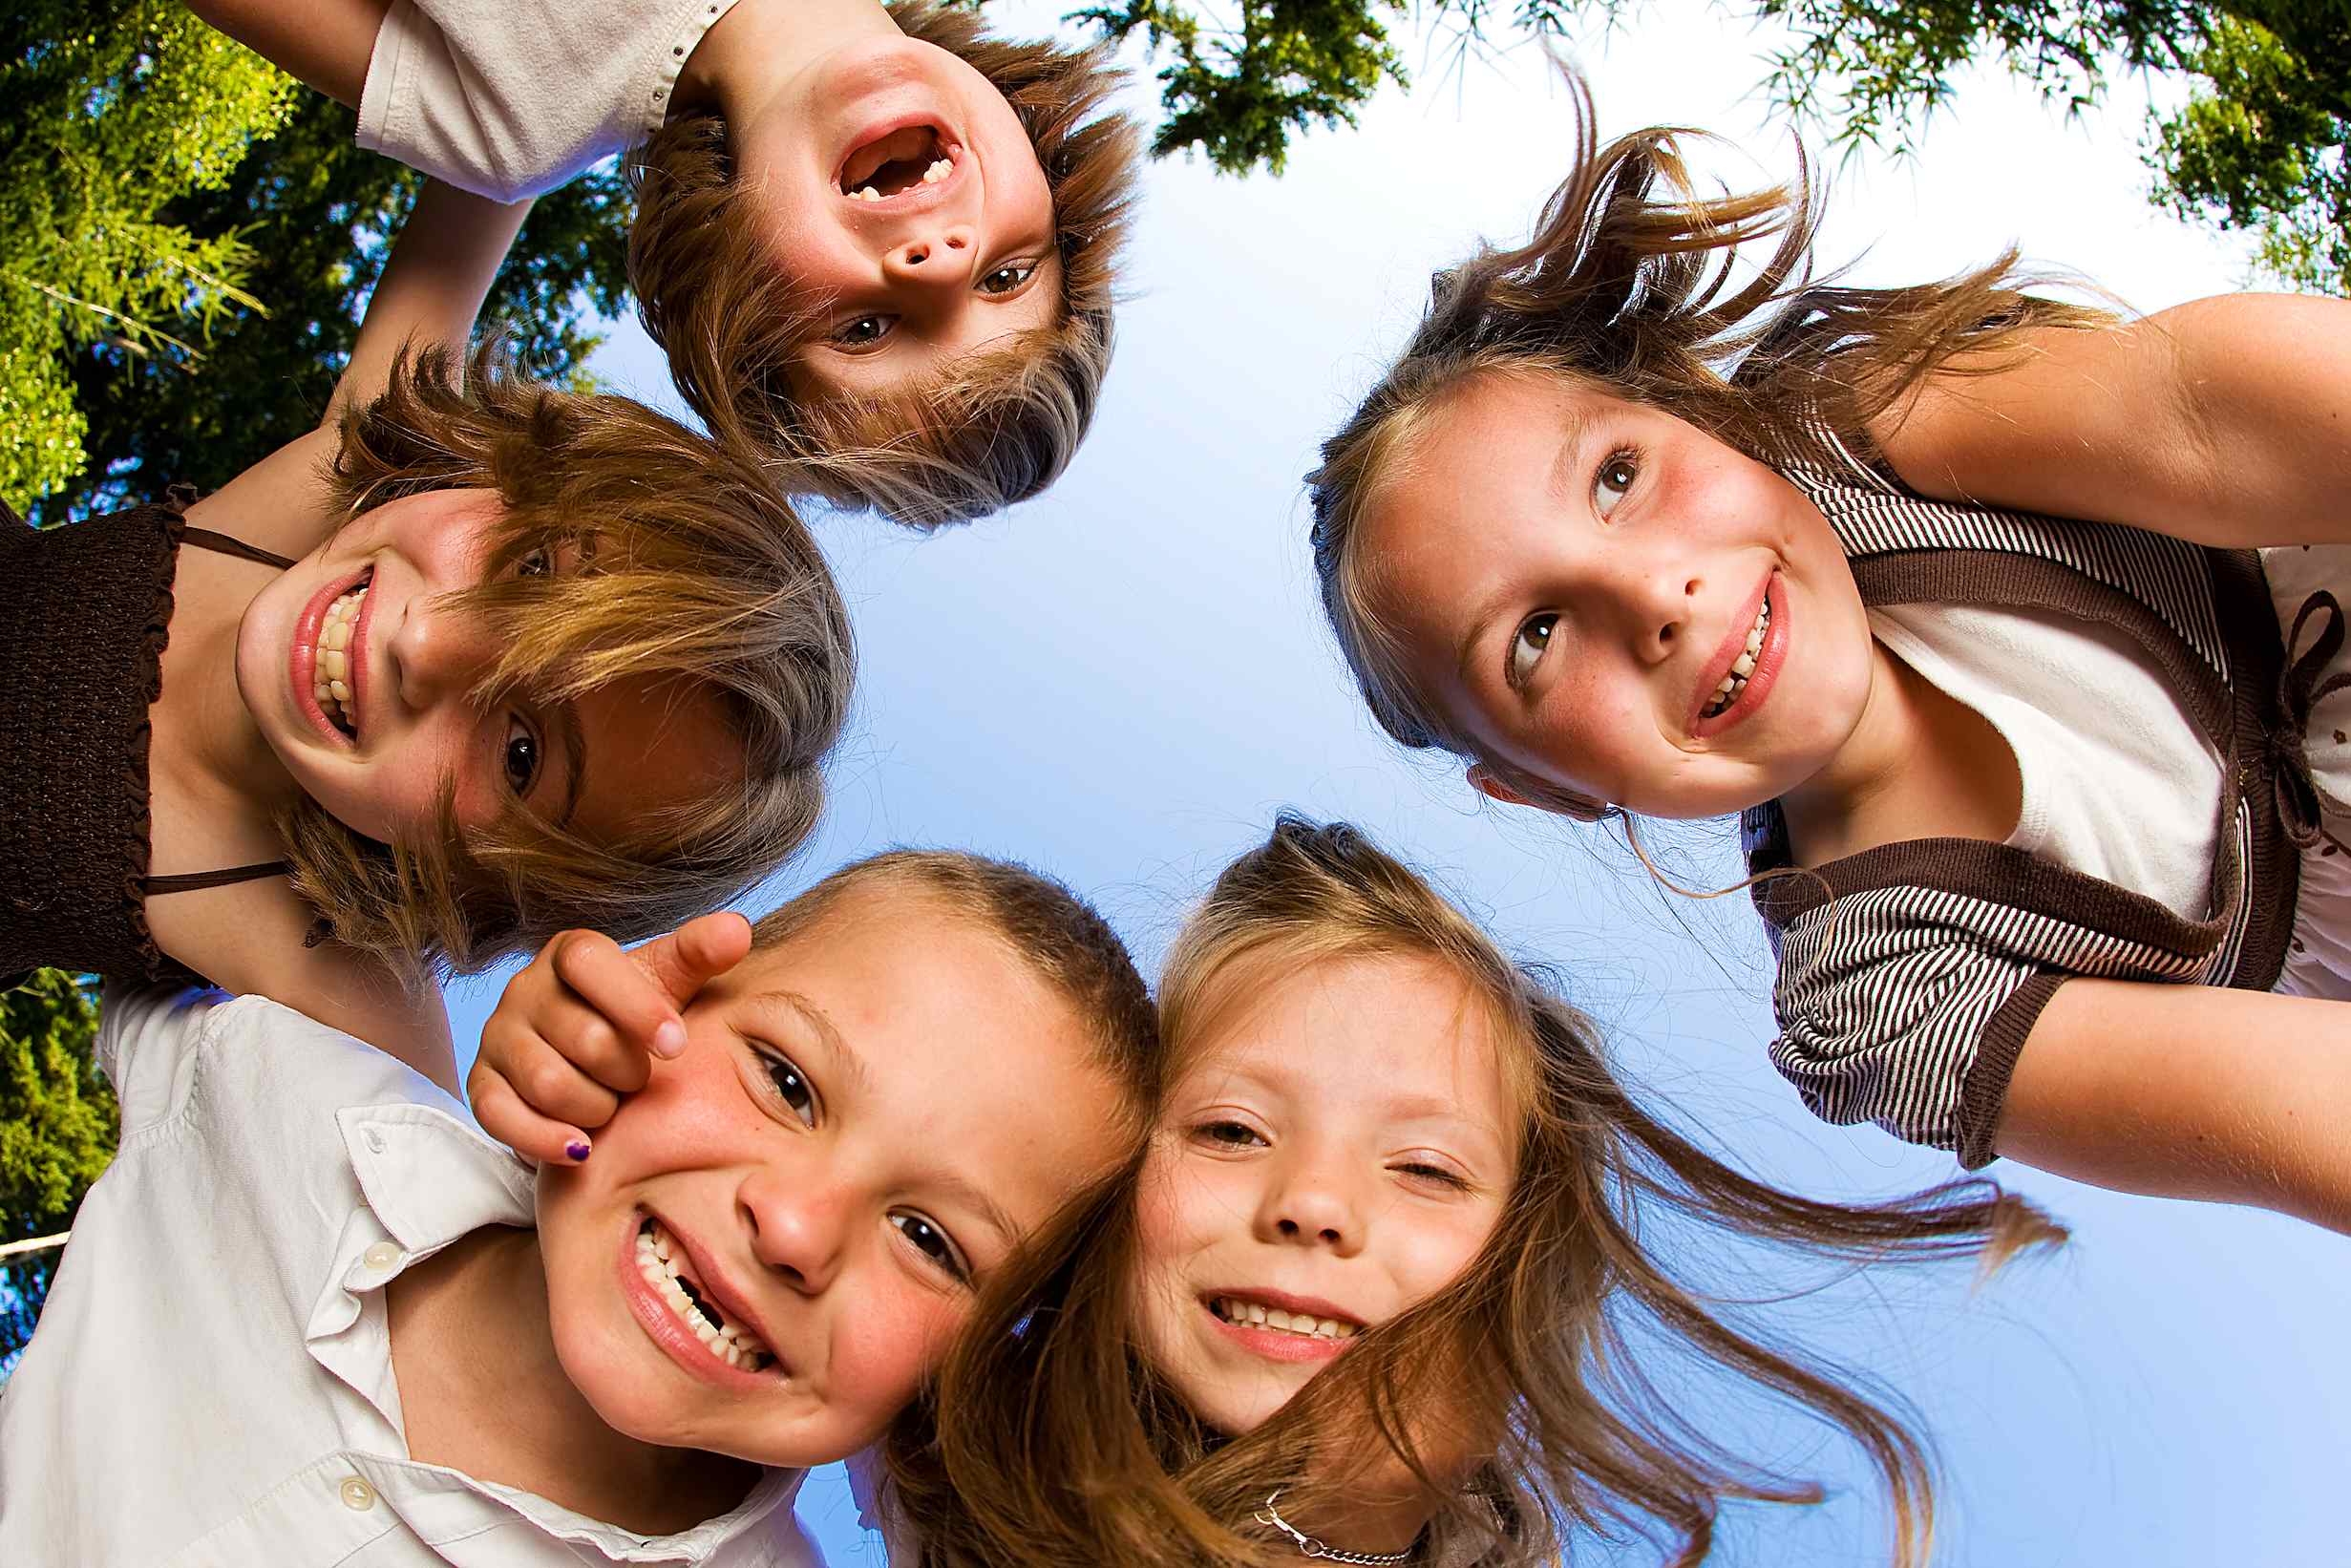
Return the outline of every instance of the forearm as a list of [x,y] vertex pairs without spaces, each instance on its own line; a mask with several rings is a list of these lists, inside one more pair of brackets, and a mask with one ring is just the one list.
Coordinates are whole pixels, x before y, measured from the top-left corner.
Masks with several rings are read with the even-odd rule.
[[2077,980],[2060,986],[2027,1040],[2003,1104],[1996,1145],[2002,1155],[2091,1184],[2150,1195],[2266,1207],[2351,1234],[2351,1004],[2204,987]]
[[371,399],[389,384],[391,370],[404,348],[414,350],[441,344],[462,351],[506,254],[531,205],[526,201],[505,206],[429,180],[403,225],[370,301],[348,365],[323,422],[332,424],[346,407]]
[[2302,296],[2239,294],[2192,302],[2107,330],[2047,328],[2026,335],[1995,370],[1966,360],[1933,377],[1874,434],[1904,481],[1930,496],[2129,524],[2223,548],[2351,540],[2351,511],[2342,498],[2351,476],[2351,303]]

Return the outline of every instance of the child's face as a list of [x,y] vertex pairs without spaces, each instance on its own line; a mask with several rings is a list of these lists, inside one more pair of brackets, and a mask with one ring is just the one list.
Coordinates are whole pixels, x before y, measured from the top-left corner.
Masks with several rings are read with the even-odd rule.
[[555,1342],[568,1375],[608,1425],[640,1440],[796,1467],[838,1460],[874,1440],[937,1361],[971,1302],[972,1282],[1002,1262],[1019,1236],[1119,1156],[1120,1095],[1093,1063],[1080,1018],[1000,942],[927,896],[872,887],[852,892],[816,925],[745,963],[705,990],[685,1014],[690,1044],[598,1132],[592,1156],[579,1169],[543,1169],[537,1206]]
[[796,75],[787,87],[792,111],[769,121],[793,127],[789,137],[745,147],[742,174],[772,219],[773,256],[809,301],[826,303],[825,328],[795,368],[804,393],[872,393],[939,374],[953,361],[990,342],[1054,324],[1062,296],[1051,192],[1027,134],[1002,94],[972,67],[938,46],[898,37],[845,46]]
[[[1379,616],[1402,637],[1415,680],[1472,739],[1476,753],[1553,784],[1646,815],[1690,818],[1736,811],[1783,795],[1823,770],[1858,725],[1875,667],[1865,612],[1841,548],[1821,514],[1781,477],[1677,417],[1554,379],[1500,374],[1480,377],[1435,413],[1370,503],[1363,522],[1364,579]],[[1723,706],[1720,683],[1751,669]]]
[[1494,1229],[1514,1176],[1517,1118],[1483,1018],[1451,970],[1424,958],[1388,956],[1327,960],[1254,984],[1190,1055],[1155,1134],[1138,1195],[1141,1243],[1140,1336],[1147,1354],[1191,1409],[1216,1430],[1238,1435],[1260,1426],[1345,1348],[1353,1334],[1419,1303],[1459,1275]]
[[[459,824],[481,827],[515,806],[594,839],[616,837],[634,816],[706,795],[741,772],[741,755],[712,691],[678,681],[623,678],[565,705],[518,699],[482,709],[469,696],[498,650],[484,626],[449,609],[444,596],[477,585],[499,501],[491,492],[452,490],[402,498],[363,514],[270,583],[251,604],[240,625],[235,662],[240,693],[262,736],[301,790],[345,824],[370,839],[416,841],[437,835],[440,792],[453,780]],[[533,559],[525,570],[564,570],[571,562]]]

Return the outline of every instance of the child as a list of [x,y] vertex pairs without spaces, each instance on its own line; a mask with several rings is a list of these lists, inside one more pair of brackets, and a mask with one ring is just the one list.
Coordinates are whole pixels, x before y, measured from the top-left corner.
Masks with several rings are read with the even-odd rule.
[[[17,704],[0,733],[1,975],[46,964],[129,981],[169,979],[260,993],[372,1041],[441,1083],[455,1084],[447,1027],[429,968],[475,969],[584,920],[641,936],[732,897],[790,856],[814,827],[821,798],[820,762],[842,724],[852,672],[847,613],[815,542],[756,460],[620,399],[539,389],[483,360],[464,386],[446,350],[396,364],[407,344],[461,341],[507,234],[477,220],[477,200],[434,188],[387,269],[326,423],[201,500],[152,505],[43,533],[5,517],[8,571],[0,575],[0,649]],[[463,299],[413,286],[421,272],[466,279]]]
[[39,1328],[0,1402],[0,1561],[26,1563],[790,1564],[815,1560],[786,1521],[800,1468],[843,1457],[889,1422],[1021,1234],[1132,1148],[1157,1064],[1148,994],[1108,925],[1058,885],[1019,867],[956,854],[899,854],[851,866],[757,924],[711,916],[657,946],[667,970],[711,981],[681,1017],[682,1041],[601,1133],[592,1158],[529,1172],[468,1127],[456,1103],[384,1056],[266,1000],[150,990],[110,993],[97,1049],[124,1112],[121,1154],[85,1198]]
[[191,0],[196,12],[359,113],[359,140],[461,188],[505,202],[539,195],[608,155],[629,149],[639,198],[628,268],[646,326],[667,353],[680,390],[713,429],[754,438],[794,459],[800,477],[841,503],[876,507],[926,527],[996,510],[1037,493],[1065,468],[1091,420],[1110,354],[1112,279],[1140,151],[1136,127],[1103,108],[1119,81],[1106,52],[991,39],[971,11],[907,0],[638,0],[623,5],[540,7],[448,0],[341,0],[293,15],[255,0]]
[[[2127,322],[2020,293],[2012,258],[1945,284],[1892,290],[1802,288],[1817,210],[1804,192],[1696,200],[1668,132],[1645,131],[1595,153],[1587,117],[1578,164],[1521,249],[1482,252],[1439,278],[1417,335],[1310,477],[1323,600],[1367,702],[1392,737],[1459,754],[1485,794],[1577,816],[1743,813],[1759,905],[1778,954],[1776,1063],[1825,1118],[1875,1123],[1980,1167],[2000,1155],[2126,1191],[2257,1204],[2351,1229],[2351,1148],[2310,1110],[2351,1087],[2351,1009],[2311,997],[2351,997],[2342,811],[2341,609],[2342,477],[2351,463],[2351,306],[2311,298],[2229,296]],[[1777,234],[1777,254],[1742,286],[1724,271],[1740,243]]]
[[[929,1406],[938,1429],[909,1420],[891,1434],[893,1558],[936,1565],[1295,1561],[1301,1534],[1358,1561],[1553,1563],[1562,1550],[1548,1522],[1662,1521],[1702,1556],[1718,1497],[1817,1495],[1738,1463],[1656,1409],[1617,1326],[1630,1305],[1702,1354],[1804,1404],[1853,1434],[1882,1472],[1912,1554],[1928,1524],[1923,1454],[1912,1435],[1828,1371],[1765,1348],[1676,1281],[1643,1249],[1636,1214],[1652,1203],[1731,1231],[1856,1261],[1982,1251],[1990,1261],[2061,1234],[2021,1202],[1959,1186],[1881,1207],[1812,1203],[1752,1181],[1705,1155],[1631,1102],[1605,1065],[1591,1027],[1418,877],[1350,828],[1283,817],[1265,843],[1229,867],[1177,939],[1159,989],[1165,1054],[1154,1138],[1139,1167],[1040,1238],[983,1300]],[[597,1089],[545,1054],[554,1029],[483,1045],[520,1076],[567,1087],[560,1114],[595,1119]],[[664,1005],[640,998],[606,1009],[622,1037],[647,1039]],[[548,1132],[501,1092],[484,1123],[542,1140]],[[593,973],[599,997],[629,990]]]
[[1350,828],[1282,817],[1265,843],[1229,867],[1178,937],[1159,987],[1167,1078],[1141,1178],[1093,1237],[1071,1236],[978,1314],[941,1382],[937,1445],[894,1452],[901,1505],[935,1564],[1280,1562],[1556,1563],[1567,1549],[1555,1525],[1663,1525],[1689,1563],[1705,1556],[1718,1498],[1820,1495],[1738,1460],[1663,1409],[1639,1366],[1654,1343],[1619,1339],[1627,1307],[1704,1357],[1805,1405],[1859,1442],[1889,1488],[1903,1562],[1921,1560],[1930,1521],[1924,1454],[1914,1437],[1830,1369],[1769,1348],[1668,1273],[1648,1251],[1637,1217],[1652,1205],[1743,1235],[1857,1262],[1981,1252],[1988,1262],[2063,1235],[2020,1201],[1960,1185],[1879,1207],[1814,1203],[1754,1182],[1708,1156],[1640,1109],[1609,1070],[1592,1027],[1417,876]]

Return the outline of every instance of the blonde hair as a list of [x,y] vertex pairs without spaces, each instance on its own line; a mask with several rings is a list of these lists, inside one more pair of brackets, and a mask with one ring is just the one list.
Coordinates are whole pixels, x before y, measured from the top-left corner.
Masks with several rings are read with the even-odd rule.
[[1295,1561],[1296,1547],[1249,1522],[1270,1489],[1285,1486],[1312,1504],[1316,1434],[1337,1421],[1363,1422],[1437,1491],[1415,1436],[1434,1412],[1490,1439],[1493,1455],[1430,1525],[1439,1537],[1488,1542],[1482,1563],[1555,1563],[1571,1529],[1661,1534],[1676,1565],[1705,1558],[1722,1498],[1817,1501],[1819,1489],[1764,1472],[1677,1415],[1643,1375],[1626,1317],[1832,1424],[1854,1439],[1876,1470],[1893,1508],[1896,1562],[1923,1563],[1931,1537],[1931,1487],[1924,1445],[1835,1368],[1766,1346],[1665,1270],[1643,1243],[1641,1217],[1652,1211],[1848,1263],[1980,1256],[1987,1266],[2065,1234],[2035,1210],[1981,1180],[1959,1181],[1887,1204],[1825,1203],[1785,1193],[1729,1169],[1641,1109],[1614,1076],[1591,1023],[1557,997],[1546,974],[1510,962],[1476,923],[1353,828],[1284,816],[1263,844],[1230,866],[1177,940],[1161,988],[1167,1073],[1182,1071],[1190,1030],[1214,1015],[1236,966],[1400,954],[1441,962],[1466,985],[1527,1094],[1514,1184],[1496,1230],[1463,1275],[1432,1298],[1360,1336],[1342,1359],[1257,1431],[1229,1437],[1206,1430],[1133,1347],[1139,1242],[1133,1201],[1135,1172],[1089,1195],[1031,1248],[1027,1267],[985,1297],[921,1418],[900,1429],[889,1451],[900,1503],[940,1567],[1110,1560],[1147,1568]]
[[989,37],[977,12],[926,0],[892,0],[890,16],[908,36],[955,53],[996,86],[1027,130],[1051,194],[1061,286],[1054,322],[959,363],[943,377],[872,395],[806,395],[794,386],[794,366],[824,314],[775,264],[764,228],[734,172],[726,123],[713,112],[675,116],[628,158],[640,206],[629,243],[629,276],[646,329],[663,346],[682,394],[713,430],[767,447],[793,465],[794,483],[843,506],[875,510],[921,529],[989,514],[1038,494],[1065,470],[1091,425],[1112,353],[1114,274],[1134,199],[1142,133],[1130,117],[1106,108],[1122,80],[1106,44],[1081,50]]
[[[1361,549],[1361,522],[1387,481],[1412,458],[1432,416],[1471,386],[1497,376],[1522,376],[1584,388],[1665,412],[1768,465],[1808,462],[1832,467],[1878,458],[1874,432],[1932,372],[1985,374],[2012,363],[2024,328],[2108,325],[2107,314],[2029,295],[2013,248],[1986,266],[1937,284],[1882,290],[1811,285],[1811,249],[1824,208],[1801,157],[1792,185],[1703,198],[1681,154],[1686,131],[1656,126],[1597,147],[1585,84],[1568,74],[1577,113],[1573,171],[1547,199],[1529,242],[1507,251],[1490,246],[1433,277],[1426,313],[1401,356],[1322,449],[1322,463],[1305,477],[1313,514],[1310,540],[1322,603],[1342,652],[1375,720],[1400,745],[1478,758],[1475,741],[1412,677],[1398,639],[1377,613],[1376,568]],[[1493,758],[1479,759],[1492,775],[1533,803],[1589,821],[1613,808]],[[1733,258],[1754,241],[1775,241],[1767,262],[1734,288]]]
[[[757,460],[620,397],[576,395],[531,383],[485,350],[461,378],[451,355],[437,349],[398,366],[385,393],[346,416],[329,483],[349,519],[403,496],[477,487],[500,498],[481,585],[454,597],[454,608],[486,623],[501,650],[473,695],[485,706],[519,690],[561,702],[629,676],[667,676],[711,690],[743,761],[742,773],[678,810],[650,815],[614,841],[597,842],[514,807],[485,832],[461,832],[445,790],[439,834],[422,842],[374,843],[306,799],[281,822],[297,886],[337,941],[406,969],[434,964],[468,973],[577,925],[626,940],[654,933],[739,894],[792,857],[815,828],[823,799],[820,762],[838,735],[850,699],[854,664],[848,613],[815,542]],[[511,571],[526,555],[580,545],[582,570],[522,579]]]

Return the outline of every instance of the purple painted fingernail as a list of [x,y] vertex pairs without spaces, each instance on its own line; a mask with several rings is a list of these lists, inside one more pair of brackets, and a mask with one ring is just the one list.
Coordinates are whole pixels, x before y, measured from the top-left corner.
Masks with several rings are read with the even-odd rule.
[[586,1140],[576,1140],[566,1144],[564,1152],[569,1158],[576,1162],[583,1162],[591,1154],[591,1146]]

